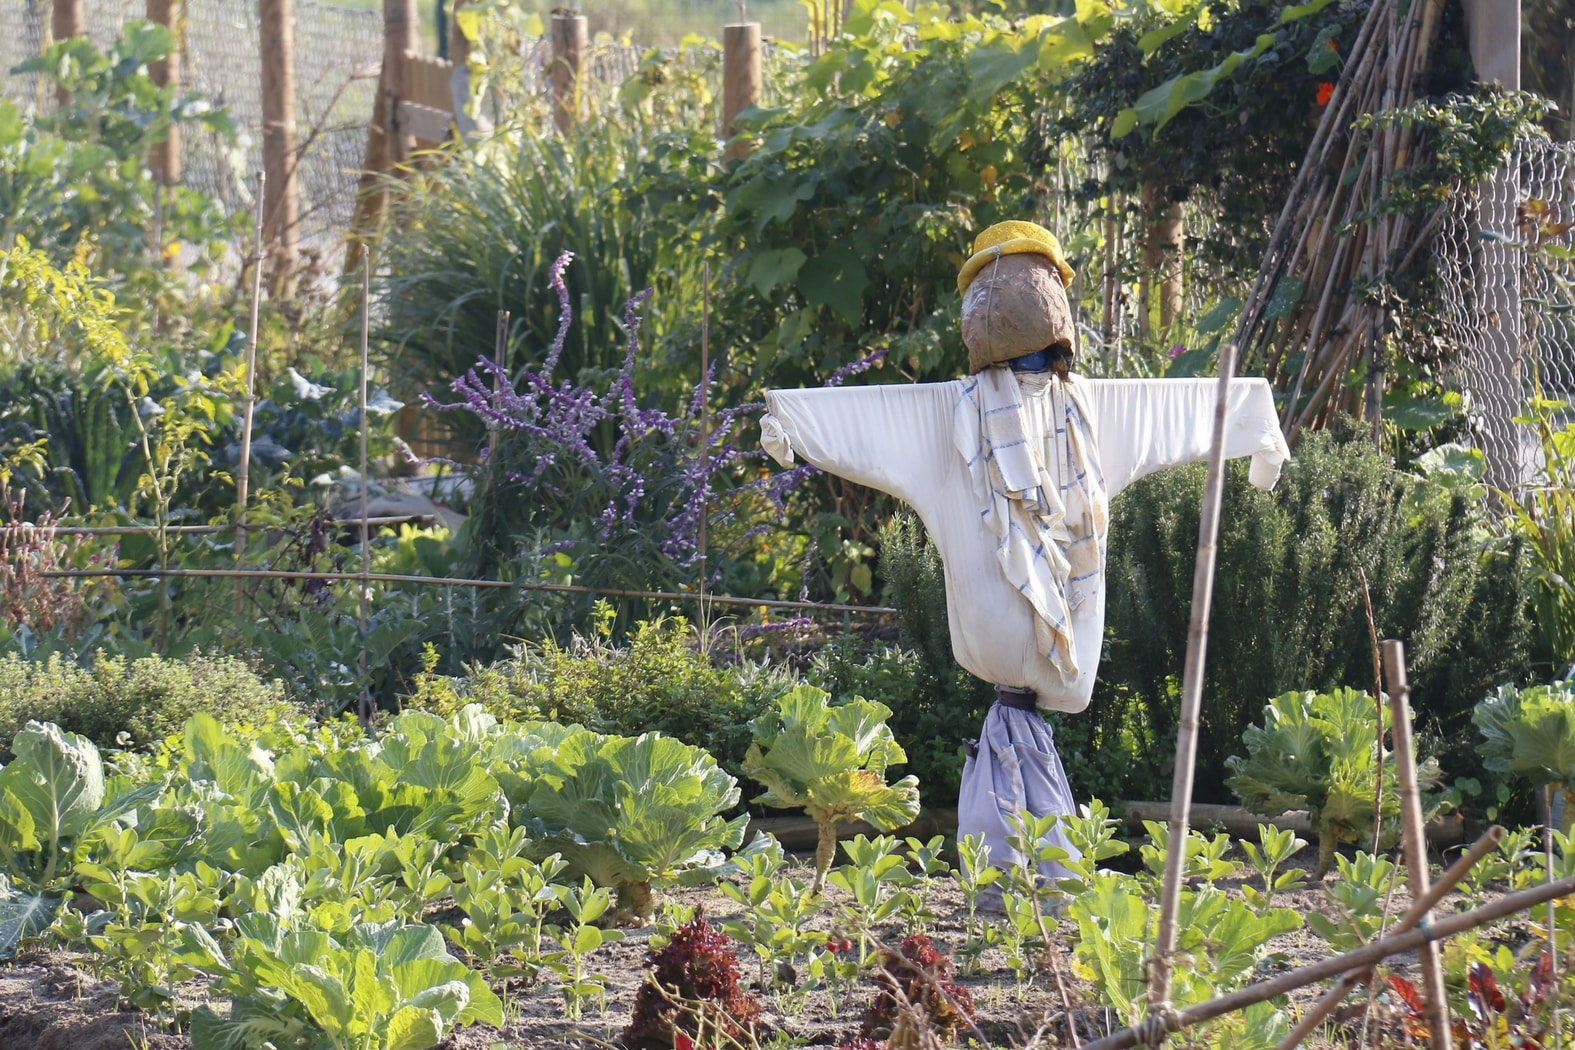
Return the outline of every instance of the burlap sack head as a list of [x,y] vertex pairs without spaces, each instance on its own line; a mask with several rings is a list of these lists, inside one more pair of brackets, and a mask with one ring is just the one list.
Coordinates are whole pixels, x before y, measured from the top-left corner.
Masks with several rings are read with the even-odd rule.
[[999,256],[978,270],[965,290],[961,309],[962,337],[969,354],[969,374],[1051,346],[1073,347],[1073,325],[1068,301],[1058,268],[1045,256],[1034,252]]

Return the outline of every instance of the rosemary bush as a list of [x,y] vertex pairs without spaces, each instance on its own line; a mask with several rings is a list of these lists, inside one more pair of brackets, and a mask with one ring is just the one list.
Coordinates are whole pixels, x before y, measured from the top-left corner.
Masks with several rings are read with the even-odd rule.
[[[1404,641],[1418,725],[1445,766],[1459,775],[1480,767],[1471,750],[1472,705],[1496,683],[1525,676],[1528,669],[1529,568],[1514,554],[1484,553],[1487,530],[1477,506],[1396,471],[1364,441],[1321,433],[1306,436],[1273,492],[1261,493],[1247,485],[1245,465],[1233,465],[1227,476],[1203,704],[1198,783],[1224,785],[1224,760],[1268,698],[1294,689],[1373,688],[1373,658],[1358,569],[1367,575],[1378,635]],[[1140,482],[1116,501],[1112,514],[1107,615],[1108,644],[1092,709],[1106,719],[1116,710],[1147,729],[1133,756],[1148,756],[1172,738],[1187,642],[1202,466],[1164,472]]]

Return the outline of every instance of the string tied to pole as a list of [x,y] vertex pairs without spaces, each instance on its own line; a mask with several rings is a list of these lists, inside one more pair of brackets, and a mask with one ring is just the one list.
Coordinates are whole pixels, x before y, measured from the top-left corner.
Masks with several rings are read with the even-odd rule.
[[1137,1044],[1147,1047],[1158,1047],[1162,1045],[1169,1034],[1185,1026],[1183,1018],[1170,1001],[1164,1000],[1150,1006],[1149,1015],[1134,1029]]

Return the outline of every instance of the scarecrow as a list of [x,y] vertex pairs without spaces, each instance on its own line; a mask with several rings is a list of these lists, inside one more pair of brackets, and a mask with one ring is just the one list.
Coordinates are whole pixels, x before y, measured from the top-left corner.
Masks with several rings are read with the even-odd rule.
[[[952,650],[960,666],[997,686],[979,741],[970,743],[961,786],[958,835],[981,835],[997,866],[1023,862],[1007,844],[1008,818],[1025,809],[1036,815],[1076,813],[1069,786],[1042,710],[1080,712],[1090,701],[1101,649],[1106,599],[1105,574],[1109,500],[1137,479],[1165,467],[1203,460],[1209,453],[1217,387],[1215,379],[1087,380],[1072,372],[1074,330],[1065,290],[1075,276],[1053,234],[1035,223],[1010,220],[980,232],[959,274],[963,338],[969,353],[969,377],[943,383],[769,391],[762,423],[762,445],[786,466],[799,457],[834,475],[887,492],[909,504],[923,522],[943,562]],[[1231,383],[1225,434],[1226,457],[1252,456],[1250,481],[1261,489],[1271,488],[1289,454],[1266,380],[1246,379]],[[1065,877],[1061,865],[1042,863],[1044,877]],[[1058,829],[1048,841],[1074,852]]]

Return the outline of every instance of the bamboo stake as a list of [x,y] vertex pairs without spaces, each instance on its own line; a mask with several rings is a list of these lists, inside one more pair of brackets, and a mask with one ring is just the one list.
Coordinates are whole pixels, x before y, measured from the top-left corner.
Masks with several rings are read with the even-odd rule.
[[[700,476],[704,487],[709,486],[708,464],[709,418],[708,414],[709,370],[709,260],[702,262],[701,372],[701,393]],[[697,541],[698,570],[697,593],[700,597],[702,613],[704,613],[707,582],[707,498],[703,487],[701,494]],[[705,622],[702,614],[701,623]]]
[[366,676],[368,671],[367,639],[369,618],[370,584],[370,537],[368,523],[369,512],[367,375],[369,359],[369,322],[371,257],[369,252],[363,257],[358,398],[359,420],[360,517],[359,534],[361,561],[360,583],[358,588],[359,608],[358,622],[360,651],[358,661],[362,686],[359,698],[359,714],[362,726],[369,726],[372,718],[372,699]]
[[[1575,875],[1508,895],[1466,912],[1459,913],[1371,943],[1353,951],[1276,976],[1271,979],[1150,1021],[1160,1021],[1166,1034],[1288,993],[1303,986],[1377,963],[1393,955],[1409,951],[1555,899],[1575,894]],[[1085,1045],[1084,1050],[1126,1050],[1137,1045],[1148,1032],[1149,1022],[1141,1026],[1127,1028]]]
[[[1414,900],[1425,896],[1430,885],[1423,816],[1417,779],[1409,707],[1409,688],[1406,671],[1403,644],[1391,638],[1384,642],[1385,664],[1389,682],[1389,697],[1403,832],[1403,851],[1408,871],[1410,891]],[[1451,1050],[1452,1030],[1444,987],[1441,959],[1436,944],[1426,943],[1417,947],[1423,979],[1422,990],[1433,1047],[1437,1050]]]
[[[1502,841],[1506,831],[1502,826],[1493,825],[1418,899],[1414,900],[1411,907],[1390,932],[1391,936],[1406,932],[1416,927],[1431,909],[1441,901],[1485,855]],[[1300,1044],[1343,1000],[1352,988],[1371,979],[1373,970],[1369,968],[1348,971],[1304,1016],[1293,1031],[1276,1046],[1275,1050],[1290,1050]]]
[[1184,672],[1169,825],[1169,835],[1158,932],[1151,969],[1147,1001],[1150,1018],[1164,1018],[1170,1011],[1171,958],[1178,936],[1177,922],[1193,783],[1207,642],[1207,628],[1212,595],[1223,484],[1224,434],[1231,378],[1235,367],[1237,347],[1228,342],[1221,349],[1215,411],[1200,520],[1187,653]]
[[1361,585],[1366,623],[1368,628],[1372,652],[1374,684],[1373,696],[1376,707],[1375,772],[1375,786],[1372,853],[1376,856],[1380,850],[1382,820],[1381,807],[1383,788],[1383,764],[1385,735],[1382,678],[1381,650],[1374,617],[1369,585],[1364,570],[1359,567],[1357,571]]
[[[265,205],[266,171],[259,171],[257,184],[252,262],[253,269],[248,332],[245,350],[245,390],[239,456],[236,471],[237,529],[235,544],[235,557],[237,568],[243,565],[246,545],[246,524],[249,494],[249,465],[256,398],[255,387],[255,373],[263,260],[262,248]],[[240,614],[244,599],[244,588],[238,584],[235,599],[236,614]]]
[[1286,270],[1285,245],[1290,240],[1298,207],[1308,192],[1308,187],[1315,171],[1321,171],[1327,160],[1327,150],[1336,137],[1333,130],[1336,126],[1345,127],[1354,85],[1365,75],[1371,51],[1368,45],[1383,8],[1389,0],[1381,0],[1370,7],[1351,53],[1363,56],[1353,71],[1350,61],[1336,82],[1333,95],[1321,118],[1308,152],[1309,157],[1319,155],[1318,163],[1301,165],[1276,224],[1258,274],[1250,290],[1234,334],[1236,345],[1251,347],[1258,339],[1263,311],[1274,288]]

